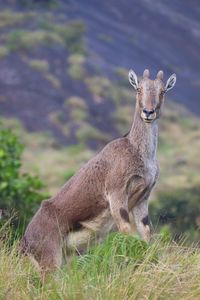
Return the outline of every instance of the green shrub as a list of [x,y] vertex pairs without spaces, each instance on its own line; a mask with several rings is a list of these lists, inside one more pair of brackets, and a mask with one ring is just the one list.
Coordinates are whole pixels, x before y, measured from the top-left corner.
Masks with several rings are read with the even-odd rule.
[[[85,31],[85,26],[83,22],[79,21],[72,21],[65,24],[56,23],[49,21],[48,14],[44,14],[43,21],[39,24],[36,13],[35,22],[38,22],[38,29],[36,30],[13,29],[4,36],[3,40],[6,44],[9,51],[16,52],[20,51],[22,52],[29,51],[40,46],[44,46],[48,45],[57,44],[62,46],[66,48],[70,53],[77,54],[85,55],[86,54],[83,38],[83,34]],[[29,14],[24,14],[28,20]],[[0,22],[0,28],[1,26],[1,20]],[[33,17],[35,15],[30,15]]]
[[56,43],[63,44],[63,42],[60,36],[53,32],[49,32],[44,30],[29,31],[21,30],[17,30],[9,33],[7,37],[7,45],[10,51],[26,51],[36,47],[39,45],[47,45]]
[[67,70],[68,73],[70,77],[76,80],[79,80],[84,79],[85,74],[85,70],[83,65],[81,64],[75,63],[77,64],[71,64]]
[[85,100],[77,96],[73,96],[65,100],[65,104],[64,102],[65,107],[70,109],[70,116],[71,120],[76,121],[83,121],[87,120],[87,119],[89,115],[88,108],[86,103]]
[[80,97],[76,96],[71,96],[71,97],[65,100],[65,105],[66,107],[75,108],[75,109],[77,108],[81,110],[87,110],[87,105],[84,99]]
[[59,34],[62,38],[65,44],[67,49],[72,53],[85,53],[85,49],[83,45],[83,34],[85,31],[85,26],[83,22],[81,21],[72,21],[72,22],[62,25],[55,25],[53,28],[53,30]]
[[15,230],[18,226],[19,231],[22,231],[23,227],[28,221],[35,211],[42,199],[46,198],[47,195],[40,191],[44,186],[40,179],[35,176],[31,176],[28,174],[20,172],[21,162],[21,155],[23,150],[23,146],[19,143],[17,139],[10,130],[2,129],[1,127],[0,134],[0,208],[8,212],[8,215],[12,214],[13,212],[16,213],[16,217],[13,223]]
[[85,49],[83,41],[83,35],[85,31],[85,26],[83,22],[81,21],[72,21],[68,23],[64,24],[55,24],[51,22],[44,22],[43,20],[43,28],[50,33],[55,34],[60,37],[63,43],[70,53],[77,54],[85,54]]
[[82,54],[76,53],[74,53],[70,55],[69,56],[67,60],[69,64],[81,64],[81,65],[85,63],[85,59],[86,59],[84,55]]
[[86,121],[88,117],[88,112],[84,110],[78,109],[79,108],[75,109],[75,108],[71,110],[70,115],[71,119],[76,122],[77,121]]
[[200,231],[199,233],[200,225],[200,208],[199,204],[200,186],[192,186],[194,187],[184,189],[180,189],[162,192],[158,193],[158,200],[152,202],[151,207],[151,212],[153,224],[157,224],[159,228],[164,224],[164,225],[168,224],[167,231],[170,227],[170,229],[175,238],[180,238],[181,236],[185,236],[192,240],[199,240],[200,236]]
[[92,77],[87,77],[85,80],[85,82],[87,86],[90,91],[94,96],[96,95],[101,96],[99,97],[105,96],[105,92],[107,91],[111,84],[108,78],[106,78],[99,76],[94,76]]
[[47,61],[43,59],[30,59],[32,60],[27,60],[27,62],[29,65],[31,67],[36,70],[40,72],[47,73],[49,70],[49,65],[48,61]]

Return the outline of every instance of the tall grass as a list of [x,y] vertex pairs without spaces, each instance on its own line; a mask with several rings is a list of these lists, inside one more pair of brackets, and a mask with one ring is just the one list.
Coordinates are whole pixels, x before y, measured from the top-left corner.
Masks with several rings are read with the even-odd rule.
[[0,299],[110,299],[183,299],[199,299],[200,295],[200,249],[196,246],[186,247],[182,245],[178,245],[173,242],[165,243],[162,239],[158,238],[149,246],[137,238],[116,233],[111,235],[99,246],[94,247],[84,256],[74,257],[60,270],[51,275],[45,283],[41,283],[39,275],[29,261],[25,258],[20,256],[17,251],[17,242],[10,246],[2,241],[0,249]]

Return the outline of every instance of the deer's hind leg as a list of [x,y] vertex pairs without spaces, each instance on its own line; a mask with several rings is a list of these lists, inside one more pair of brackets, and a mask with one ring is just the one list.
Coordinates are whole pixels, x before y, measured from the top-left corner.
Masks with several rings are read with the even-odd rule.
[[148,204],[147,200],[143,200],[134,207],[132,211],[134,218],[136,226],[138,232],[145,241],[148,242],[150,241],[150,223],[148,213]]
[[122,191],[119,191],[111,194],[109,197],[110,211],[113,218],[120,232],[125,233],[131,234],[132,231],[129,217],[128,204],[128,198],[126,194]]

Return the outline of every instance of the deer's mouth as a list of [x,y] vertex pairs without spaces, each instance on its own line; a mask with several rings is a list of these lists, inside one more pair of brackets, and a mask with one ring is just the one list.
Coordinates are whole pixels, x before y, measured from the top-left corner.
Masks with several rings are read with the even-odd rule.
[[153,114],[149,116],[146,116],[146,115],[142,113],[141,116],[142,120],[146,123],[151,123],[157,118],[156,113]]
[[147,123],[151,123],[155,120],[153,119],[143,118],[144,122]]
[[156,118],[157,114],[156,115],[156,110],[154,109],[150,110],[144,109],[141,111],[141,117],[145,123],[149,123],[153,122]]

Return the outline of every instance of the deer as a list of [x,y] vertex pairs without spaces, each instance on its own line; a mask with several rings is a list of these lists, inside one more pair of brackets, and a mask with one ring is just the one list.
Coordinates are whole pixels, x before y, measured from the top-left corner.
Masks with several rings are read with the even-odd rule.
[[149,242],[151,237],[148,207],[148,200],[151,192],[159,176],[159,167],[156,155],[157,151],[158,129],[158,122],[163,105],[166,92],[173,88],[176,82],[176,75],[172,74],[164,85],[163,78],[163,71],[158,72],[154,81],[150,79],[150,73],[147,68],[143,73],[143,77],[139,81],[134,70],[129,70],[129,80],[136,92],[136,103],[132,126],[129,132],[126,136],[118,138],[110,142],[98,153],[84,165],[80,169],[74,176],[70,178],[55,196],[47,200],[43,200],[40,207],[28,225],[20,245],[21,252],[28,256],[43,271],[56,269],[61,267],[63,259],[63,249],[72,247],[80,248],[91,241],[95,235],[107,234],[114,225],[120,233],[133,235],[132,225],[134,221],[138,233],[144,241]]

